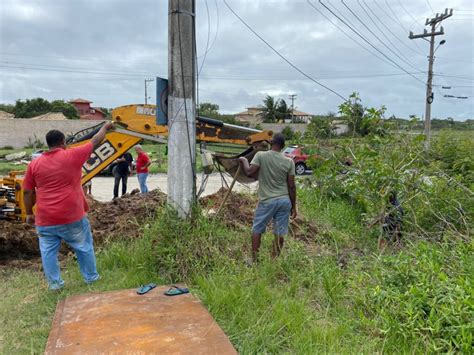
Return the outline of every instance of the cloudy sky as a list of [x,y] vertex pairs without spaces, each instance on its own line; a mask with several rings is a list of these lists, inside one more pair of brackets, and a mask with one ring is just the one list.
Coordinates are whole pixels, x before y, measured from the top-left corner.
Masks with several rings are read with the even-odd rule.
[[[227,4],[257,33],[300,71],[344,97],[357,90],[367,106],[387,106],[386,116],[406,117],[411,114],[423,116],[428,47],[428,42],[421,39],[408,40],[408,31],[422,34],[426,18],[449,7],[454,9],[454,15],[443,22],[445,35],[436,37],[438,43],[442,38],[447,42],[437,50],[434,68],[435,100],[432,107],[432,117],[452,117],[458,120],[473,118],[474,94],[474,2],[469,0],[370,0],[322,1],[334,14],[316,0],[227,0]],[[17,100],[38,97],[67,100],[79,97],[93,101],[94,106],[111,107],[144,102],[144,78],[167,75],[167,26],[168,0],[0,0],[0,103],[13,103]],[[288,64],[237,19],[223,0],[198,0],[196,13],[198,59],[200,68],[199,101],[219,104],[222,113],[235,113],[260,104],[267,94],[288,100],[288,94],[297,94],[295,105],[300,110],[313,114],[336,112],[341,98],[310,80]],[[149,83],[150,103],[154,100],[154,83]],[[442,95],[462,96],[468,99],[446,98]],[[346,24],[352,27],[363,39],[353,32]]]

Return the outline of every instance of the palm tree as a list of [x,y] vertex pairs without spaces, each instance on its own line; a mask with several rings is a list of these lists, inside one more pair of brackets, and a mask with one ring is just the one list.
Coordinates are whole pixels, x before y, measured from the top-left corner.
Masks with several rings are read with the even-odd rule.
[[272,97],[273,96],[267,95],[265,99],[263,101],[264,104],[262,108],[263,116],[263,121],[266,123],[272,123],[276,121],[277,121],[277,117],[278,115],[277,110],[278,100],[274,101],[276,100]]
[[277,102],[277,116],[278,120],[283,120],[283,121],[288,118],[291,114],[291,110],[287,105],[286,101],[283,99],[282,99]]

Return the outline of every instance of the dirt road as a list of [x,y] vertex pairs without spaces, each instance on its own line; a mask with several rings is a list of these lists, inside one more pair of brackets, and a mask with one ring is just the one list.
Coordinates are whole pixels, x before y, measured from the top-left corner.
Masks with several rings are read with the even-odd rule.
[[[92,194],[95,199],[102,202],[107,202],[112,200],[113,196],[114,177],[95,177],[92,181]],[[148,187],[150,191],[157,188],[166,193],[167,189],[167,174],[153,174],[148,177]],[[210,174],[205,190],[202,196],[206,196],[217,192],[222,186],[221,178],[219,174]],[[255,191],[257,184],[253,183],[249,185],[243,185],[239,183],[236,183],[233,190],[236,191]],[[136,175],[128,178],[127,191],[129,192],[139,187]],[[201,184],[202,176],[200,173],[197,178],[197,189],[199,190]],[[227,177],[228,184],[231,184],[231,178]]]

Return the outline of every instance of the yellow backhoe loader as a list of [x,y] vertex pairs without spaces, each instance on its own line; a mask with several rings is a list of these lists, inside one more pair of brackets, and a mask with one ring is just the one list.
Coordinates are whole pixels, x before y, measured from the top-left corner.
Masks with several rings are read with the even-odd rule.
[[[129,105],[116,108],[112,112],[112,119],[115,128],[107,133],[105,139],[93,152],[90,158],[83,166],[82,184],[86,183],[106,168],[119,157],[144,139],[161,143],[166,143],[166,138],[168,134],[168,127],[156,124],[155,113],[156,105]],[[267,144],[271,139],[273,133],[225,123],[217,120],[201,117],[196,117],[196,141],[206,144],[229,144],[249,147],[245,151],[237,155],[231,155],[206,151],[206,156],[211,155],[226,171],[235,177],[238,166],[238,157],[243,156],[251,159],[258,150],[267,150]],[[24,173],[16,171],[10,173],[8,177],[0,178],[0,219],[25,220],[26,214],[23,202],[22,177]],[[71,147],[87,143],[103,124],[102,123],[93,127],[80,131],[66,139],[66,146]],[[253,180],[240,173],[236,179],[241,182],[249,182]]]

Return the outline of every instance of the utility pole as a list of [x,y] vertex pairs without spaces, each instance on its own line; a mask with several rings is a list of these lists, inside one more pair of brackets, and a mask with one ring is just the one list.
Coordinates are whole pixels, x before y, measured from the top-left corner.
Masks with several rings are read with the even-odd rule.
[[169,42],[168,69],[169,88],[168,105],[168,178],[167,186],[168,198],[168,203],[177,210],[178,214],[181,218],[190,217],[196,194],[195,158],[196,154],[195,95],[195,0],[169,0],[169,19],[168,38]]
[[147,79],[144,80],[145,94],[145,106],[147,103],[148,98],[147,91],[147,84],[148,82],[152,82],[155,80],[151,78]]
[[294,116],[293,118],[294,114],[294,100],[296,99],[297,95],[295,94],[291,94],[290,93],[289,98],[291,101],[292,102],[291,107],[291,121],[293,124]]
[[[429,60],[426,94],[425,111],[424,131],[425,137],[425,143],[424,147],[426,152],[430,149],[431,127],[431,107],[434,97],[432,89],[434,54],[437,48],[434,48],[435,36],[444,35],[444,30],[442,25],[437,33],[435,28],[444,20],[452,16],[453,12],[452,8],[448,13],[448,9],[445,9],[445,11],[442,15],[437,13],[435,17],[431,19],[426,19],[425,26],[431,25],[431,32],[429,32],[425,29],[423,34],[414,35],[412,31],[410,31],[409,36],[410,39],[414,39],[421,38],[427,41],[426,37],[430,37],[430,48],[428,60]],[[445,43],[444,39],[439,45],[441,45]]]

